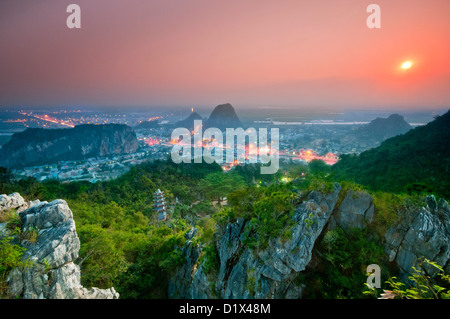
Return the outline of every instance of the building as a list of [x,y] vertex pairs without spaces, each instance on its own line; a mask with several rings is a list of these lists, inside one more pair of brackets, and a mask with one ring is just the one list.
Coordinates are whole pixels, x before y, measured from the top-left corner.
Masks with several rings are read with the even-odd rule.
[[329,152],[322,158],[325,162],[325,163],[329,165],[333,165],[338,162],[339,158],[339,156],[333,153]]
[[318,155],[314,150],[306,149],[308,150],[302,149],[301,148],[298,154],[298,158],[299,158],[307,162],[310,162],[315,159],[324,161],[325,163],[329,165],[333,165],[339,160],[339,156],[333,153],[329,152],[326,155],[322,156]]
[[166,214],[167,209],[165,199],[164,192],[162,192],[159,188],[154,194],[153,205],[153,209],[158,215],[157,214],[158,221],[162,221],[167,220],[167,212]]

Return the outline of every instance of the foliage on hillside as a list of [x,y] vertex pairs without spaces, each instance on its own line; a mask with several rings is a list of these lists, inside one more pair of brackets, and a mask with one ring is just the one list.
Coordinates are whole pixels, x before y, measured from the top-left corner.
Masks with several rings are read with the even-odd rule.
[[[157,224],[152,208],[154,191],[159,188],[165,191],[168,202],[173,203],[177,197],[181,207],[185,207],[187,216],[200,213],[206,208],[211,210],[211,204],[207,205],[203,200],[206,196],[202,191],[200,182],[210,174],[224,174],[219,165],[197,164],[188,166],[184,164],[177,165],[169,161],[158,161],[137,166],[116,180],[93,184],[85,182],[62,183],[57,181],[39,182],[32,178],[15,182],[11,181],[5,172],[0,188],[0,193],[18,192],[30,200],[38,199],[49,201],[60,198],[65,199],[73,212],[78,234],[81,242],[80,256],[77,262],[81,265],[83,286],[105,288],[113,286],[124,298],[166,298],[168,278],[181,261],[181,249],[185,244],[184,234],[191,228],[183,218],[175,218],[168,222]],[[6,245],[10,251],[18,251],[18,246]],[[201,200],[202,205],[195,205],[191,207],[190,203]],[[4,274],[10,270],[12,266],[6,266]]]
[[[217,164],[175,164],[170,161],[157,161],[136,166],[127,173],[115,180],[93,184],[86,182],[63,183],[56,181],[37,182],[34,178],[18,181],[11,181],[8,171],[0,170],[0,193],[18,192],[30,200],[38,199],[49,201],[60,198],[65,199],[73,212],[81,245],[79,262],[82,272],[82,284],[87,287],[92,286],[103,288],[114,286],[123,298],[166,298],[169,279],[183,262],[182,249],[186,241],[185,235],[193,225],[198,229],[196,240],[203,246],[202,262],[206,262],[206,271],[213,273],[218,267],[218,258],[215,249],[215,237],[216,227],[223,227],[241,217],[248,221],[245,244],[254,249],[264,249],[270,238],[276,237],[288,239],[294,209],[307,195],[311,190],[330,192],[337,175],[350,172],[342,167],[334,170],[320,161],[313,161],[309,165],[293,164],[285,166],[275,175],[261,175],[259,164],[240,166],[225,174]],[[314,260],[318,266],[315,270],[308,272],[308,278],[299,278],[299,282],[308,283],[307,296],[322,298],[361,298],[364,287],[360,283],[365,281],[364,265],[374,262],[382,262],[379,238],[400,215],[406,201],[414,201],[414,196],[389,193],[377,184],[369,192],[373,196],[376,209],[375,219],[372,226],[364,232],[357,231],[345,233],[338,229],[325,235],[318,243]],[[170,208],[171,217],[169,221],[157,223],[152,209],[153,193],[158,187],[164,191]],[[9,255],[15,258],[4,263],[3,276],[20,260],[19,247],[4,241],[5,247],[13,252]],[[342,189],[365,190],[361,185],[341,180]],[[393,189],[401,193],[407,189],[406,178],[393,181],[399,186]],[[226,197],[229,206],[224,208],[216,205]],[[448,178],[441,173],[442,181]],[[441,183],[434,180],[435,187]],[[410,171],[403,171],[407,176]]]
[[354,180],[355,182],[366,186],[373,190],[378,190],[388,192],[395,192],[416,193],[425,192],[434,193],[446,199],[450,199],[450,111],[426,125],[411,130],[405,134],[391,138],[383,142],[379,147],[368,150],[358,155],[342,155],[340,161],[333,168],[337,178]]

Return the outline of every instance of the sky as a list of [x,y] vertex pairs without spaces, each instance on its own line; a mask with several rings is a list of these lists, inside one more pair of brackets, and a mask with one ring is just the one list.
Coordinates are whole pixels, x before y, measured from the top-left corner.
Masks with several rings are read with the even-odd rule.
[[[450,0],[438,0],[194,0],[0,0],[0,108],[17,106],[30,107],[101,106],[162,108],[181,107],[202,107],[228,103],[239,108],[283,108],[334,111],[349,109],[429,109],[448,108],[450,99]],[[66,8],[73,2],[81,7],[81,29],[69,29],[66,24],[67,16]],[[365,22],[370,14],[365,10],[373,2],[381,7],[381,29],[370,29]],[[401,63],[411,61],[410,69],[401,69]]]

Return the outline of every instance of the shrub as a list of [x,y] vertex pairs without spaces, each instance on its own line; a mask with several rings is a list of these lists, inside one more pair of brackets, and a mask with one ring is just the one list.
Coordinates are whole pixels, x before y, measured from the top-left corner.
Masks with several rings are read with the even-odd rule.
[[367,230],[353,229],[346,232],[340,228],[326,232],[322,240],[318,246],[318,255],[322,257],[320,267],[308,274],[305,278],[308,289],[308,297],[319,298],[362,298],[364,295],[361,285],[366,282],[367,278],[365,272],[367,265],[374,263],[380,264],[384,255],[383,247],[370,240],[370,235]]
[[39,235],[39,230],[36,226],[32,225],[31,225],[25,229],[20,236],[22,239],[27,241],[31,243],[36,243],[37,239]]
[[[445,273],[442,267],[434,262],[429,261],[428,259],[425,259],[419,262],[418,268],[412,266],[412,275],[408,277],[412,284],[408,285],[399,281],[396,277],[390,277],[386,283],[390,286],[392,290],[385,290],[379,299],[450,299],[450,275]],[[438,279],[442,283],[438,284],[436,279],[431,278],[426,272],[423,267],[426,263],[427,264],[438,269]]]
[[0,223],[2,223],[6,222],[7,224],[7,228],[11,230],[16,231],[21,228],[22,224],[21,218],[20,217],[13,208],[2,212],[0,212]]
[[220,263],[216,250],[215,245],[214,243],[210,243],[203,248],[203,253],[199,259],[199,263],[204,265],[203,266],[204,270],[206,274],[211,275],[213,275],[217,273],[220,265]]
[[7,291],[8,286],[6,282],[7,276],[9,272],[13,269],[17,267],[26,267],[32,265],[28,262],[22,262],[22,256],[25,250],[24,248],[18,245],[11,243],[13,237],[7,237],[0,240],[0,298],[8,298]]

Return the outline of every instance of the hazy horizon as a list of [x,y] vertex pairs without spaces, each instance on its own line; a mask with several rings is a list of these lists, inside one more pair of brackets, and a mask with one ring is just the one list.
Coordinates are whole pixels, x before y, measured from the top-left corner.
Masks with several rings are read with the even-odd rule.
[[[308,112],[340,112],[352,110],[448,110],[450,99],[450,20],[448,16],[450,2],[443,0],[423,1],[417,0],[375,1],[381,8],[381,29],[370,29],[366,26],[367,6],[374,2],[346,0],[290,1],[236,1],[194,0],[189,2],[179,1],[119,0],[75,1],[81,8],[81,29],[68,29],[66,7],[74,1],[43,1],[17,0],[0,3],[0,36],[2,43],[0,54],[0,109],[15,107],[34,108],[56,108],[71,107],[157,109],[173,110],[183,108],[210,109],[219,104],[230,103],[239,111],[255,109],[277,109]],[[400,66],[405,61],[412,61],[412,67],[404,71]]]
[[[426,123],[433,120],[436,115],[442,115],[450,110],[449,108],[429,109],[425,108],[419,109],[374,109],[347,109],[338,111],[334,110],[324,110],[297,108],[289,108],[262,106],[258,108],[242,108],[232,104],[239,118],[244,121],[264,120],[269,118],[275,121],[283,121],[292,122],[316,120],[355,121],[370,121],[380,117],[385,118],[392,114],[399,114],[403,116],[406,121],[414,123]],[[150,116],[164,116],[159,120],[179,120],[187,118],[192,111],[196,112],[206,120],[217,105],[205,107],[190,106],[156,107],[100,107],[96,106],[76,107],[66,107],[62,106],[46,107],[18,107],[0,108],[0,113],[5,112],[11,112],[16,113],[22,110],[35,112],[37,114],[44,114],[62,111],[78,111],[92,113],[129,114],[146,114]]]

